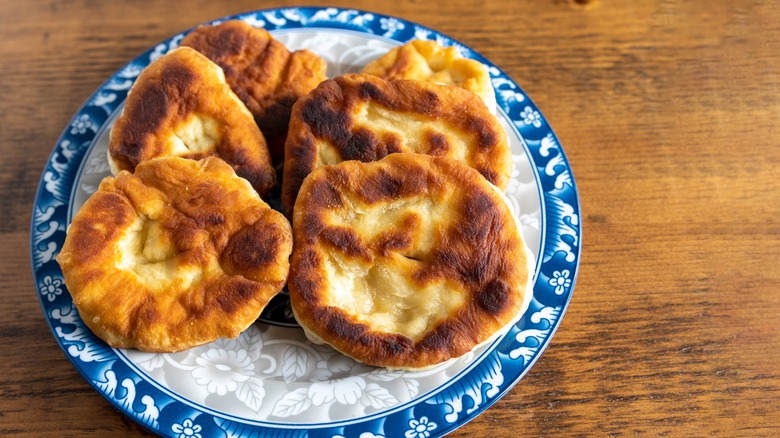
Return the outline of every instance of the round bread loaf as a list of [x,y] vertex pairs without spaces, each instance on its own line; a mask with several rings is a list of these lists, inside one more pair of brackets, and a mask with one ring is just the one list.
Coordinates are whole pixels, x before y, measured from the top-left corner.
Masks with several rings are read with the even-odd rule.
[[475,94],[461,88],[428,82],[408,80],[386,81],[374,75],[342,75],[322,83],[307,96],[300,99],[293,108],[286,147],[282,192],[282,202],[286,213],[291,214],[298,191],[305,177],[316,168],[349,160],[374,161],[392,153],[410,152],[454,158],[474,168],[489,181],[503,190],[508,184],[512,163],[506,134],[500,123]]
[[122,113],[115,122],[110,134],[108,159],[113,175],[122,170],[132,171],[143,161],[162,156],[177,156],[196,160],[209,156],[218,156],[232,166],[238,175],[248,180],[261,196],[265,197],[274,186],[276,178],[264,137],[246,107],[231,90],[220,67],[193,49],[182,46],[155,60],[139,75],[128,96]]
[[426,368],[463,355],[499,334],[523,314],[531,298],[530,258],[518,227],[504,196],[475,170],[455,160],[416,154],[392,154],[381,160],[369,163],[350,161],[317,169],[306,178],[295,206],[293,226],[295,243],[288,286],[292,307],[297,320],[312,341],[327,344],[361,362],[372,365],[403,369]]
[[286,218],[262,201],[246,180],[238,177],[230,166],[214,156],[198,161],[167,156],[139,163],[134,174],[122,172],[115,178],[107,177],[74,217],[57,260],[62,268],[66,285],[85,324],[110,346],[156,352],[176,352],[224,337],[235,338],[254,321],[271,298],[281,290],[287,278],[292,242],[290,225]]
[[240,20],[230,20],[214,26],[199,26],[181,40],[180,45],[192,47],[220,66],[224,70],[227,82],[253,115],[257,124],[266,137],[273,164],[283,164],[284,148],[292,106],[301,97],[305,95],[325,79],[327,65],[324,60],[309,50],[288,51],[284,44],[274,39],[268,31],[254,27]]
[[468,90],[480,96],[492,113],[496,113],[496,98],[487,67],[478,61],[462,57],[454,47],[445,48],[435,41],[427,40],[414,40],[404,45],[391,49],[388,53],[366,65],[363,69],[363,73],[375,75],[387,80],[407,79],[422,80],[457,86]]

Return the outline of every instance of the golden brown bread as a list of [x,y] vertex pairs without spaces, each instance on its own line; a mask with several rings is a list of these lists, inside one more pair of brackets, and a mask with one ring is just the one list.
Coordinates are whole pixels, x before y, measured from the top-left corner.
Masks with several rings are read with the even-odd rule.
[[530,299],[530,259],[518,227],[502,194],[473,169],[455,160],[416,154],[392,154],[381,160],[369,163],[353,161],[318,168],[306,178],[295,206],[293,225],[295,243],[288,286],[292,306],[297,320],[313,341],[326,343],[357,360],[371,365],[408,369],[424,368],[461,356],[492,337],[518,318],[527,307]]
[[496,103],[495,92],[492,86],[489,73],[486,66],[478,61],[461,57],[454,47],[445,48],[435,41],[425,40],[414,40],[402,46],[391,49],[388,53],[366,65],[363,69],[363,73],[375,75],[387,80],[407,79],[422,80],[457,86],[468,90],[480,96],[494,115],[496,111]]
[[287,142],[282,190],[282,202],[286,213],[291,214],[299,188],[307,175],[318,167],[348,160],[373,161],[395,152],[411,152],[455,158],[478,170],[487,180],[503,190],[508,184],[512,163],[507,137],[501,125],[476,95],[464,89],[427,82],[407,80],[387,81],[372,75],[343,75],[323,82],[307,96],[299,100],[293,108]]
[[156,60],[139,75],[126,100],[124,109],[111,130],[108,161],[115,176],[122,170],[132,171],[143,161],[162,156],[178,156],[197,160],[212,155],[218,156],[232,166],[238,175],[248,180],[261,196],[265,196],[275,184],[276,173],[271,164],[265,140],[245,106],[230,89],[220,68],[195,50],[185,47],[176,49]]
[[230,166],[214,156],[198,161],[167,156],[143,162],[137,166],[135,173],[121,172],[117,178],[107,177],[74,217],[57,260],[62,268],[66,284],[85,324],[110,345],[157,352],[173,352],[203,344],[221,337],[235,338],[256,319],[269,300],[282,289],[287,277],[292,243],[290,224],[285,218],[262,201],[246,180],[238,177]]
[[267,140],[273,163],[278,165],[283,162],[284,146],[292,106],[300,97],[305,95],[326,78],[326,62],[308,49],[290,53],[283,44],[275,39],[265,29],[255,28],[241,20],[230,20],[215,26],[199,26],[182,40],[179,45],[193,47],[224,69],[228,84],[249,109]]

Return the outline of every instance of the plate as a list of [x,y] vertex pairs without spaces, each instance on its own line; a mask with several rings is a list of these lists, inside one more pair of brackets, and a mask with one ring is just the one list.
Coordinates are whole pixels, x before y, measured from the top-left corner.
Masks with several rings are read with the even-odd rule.
[[510,138],[514,167],[507,193],[512,209],[521,224],[524,237],[535,257],[534,296],[527,313],[504,336],[472,353],[438,367],[420,372],[403,372],[369,367],[351,360],[328,347],[311,344],[295,324],[285,293],[276,297],[258,320],[236,340],[223,340],[175,354],[156,354],[109,348],[83,324],[64,285],[62,273],[54,258],[64,242],[66,229],[76,211],[109,173],[106,157],[108,134],[135,79],[148,64],[177,46],[186,31],[156,45],[114,74],[91,96],[66,127],[49,158],[36,194],[31,231],[31,260],[38,296],[46,319],[62,350],[88,383],[119,410],[154,433],[170,437],[391,437],[424,438],[444,435],[471,420],[505,394],[527,372],[550,341],[570,300],[579,263],[581,229],[578,197],[572,173],[561,146],[543,115],[519,86],[502,71],[472,49],[436,31],[402,19],[364,11],[333,8],[290,8],[255,11],[216,20],[239,19],[268,30],[291,49],[308,48],[328,61],[328,76],[359,71],[367,62],[412,39],[433,39],[487,65],[499,104],[499,117]]

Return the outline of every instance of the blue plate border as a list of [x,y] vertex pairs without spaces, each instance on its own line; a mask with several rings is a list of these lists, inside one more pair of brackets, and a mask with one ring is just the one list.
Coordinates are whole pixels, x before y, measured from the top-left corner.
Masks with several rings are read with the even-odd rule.
[[54,258],[64,242],[72,190],[86,154],[113,113],[124,100],[135,79],[145,66],[176,46],[189,30],[161,42],[126,65],[99,87],[75,115],[57,141],[44,170],[35,197],[31,227],[31,255],[33,275],[39,300],[46,319],[59,345],[84,379],[120,411],[151,431],[162,436],[179,438],[226,437],[391,437],[424,438],[444,435],[470,421],[509,391],[528,371],[549,343],[570,301],[579,265],[581,246],[580,206],[573,174],[560,144],[545,118],[523,90],[501,70],[469,47],[434,30],[400,18],[354,9],[304,7],[260,10],[225,17],[209,23],[240,19],[270,31],[303,28],[341,29],[382,36],[402,43],[416,38],[435,39],[443,45],[456,47],[463,56],[481,61],[488,66],[499,104],[524,142],[542,195],[542,238],[533,299],[525,315],[474,368],[433,392],[388,415],[296,427],[288,424],[259,424],[203,411],[179,397],[172,397],[132,369],[82,323],[65,287],[61,271]]

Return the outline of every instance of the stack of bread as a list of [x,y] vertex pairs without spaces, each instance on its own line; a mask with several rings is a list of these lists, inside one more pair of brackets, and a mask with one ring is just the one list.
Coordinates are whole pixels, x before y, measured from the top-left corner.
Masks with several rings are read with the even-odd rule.
[[[369,64],[363,73],[325,78],[326,62],[308,50],[291,52],[267,32],[237,20],[198,28],[182,40],[180,47],[154,61],[140,74],[110,135],[108,158],[114,177],[107,177],[74,217],[58,259],[74,303],[86,324],[111,346],[159,352],[180,351],[224,337],[236,337],[255,321],[270,299],[287,285],[293,312],[310,341],[328,344],[352,358],[371,365],[402,369],[422,369],[456,358],[493,339],[518,320],[530,302],[530,260],[517,223],[503,194],[511,172],[511,156],[505,132],[495,116],[495,99],[485,66],[429,41],[412,41]],[[285,216],[264,202],[280,191]]]

